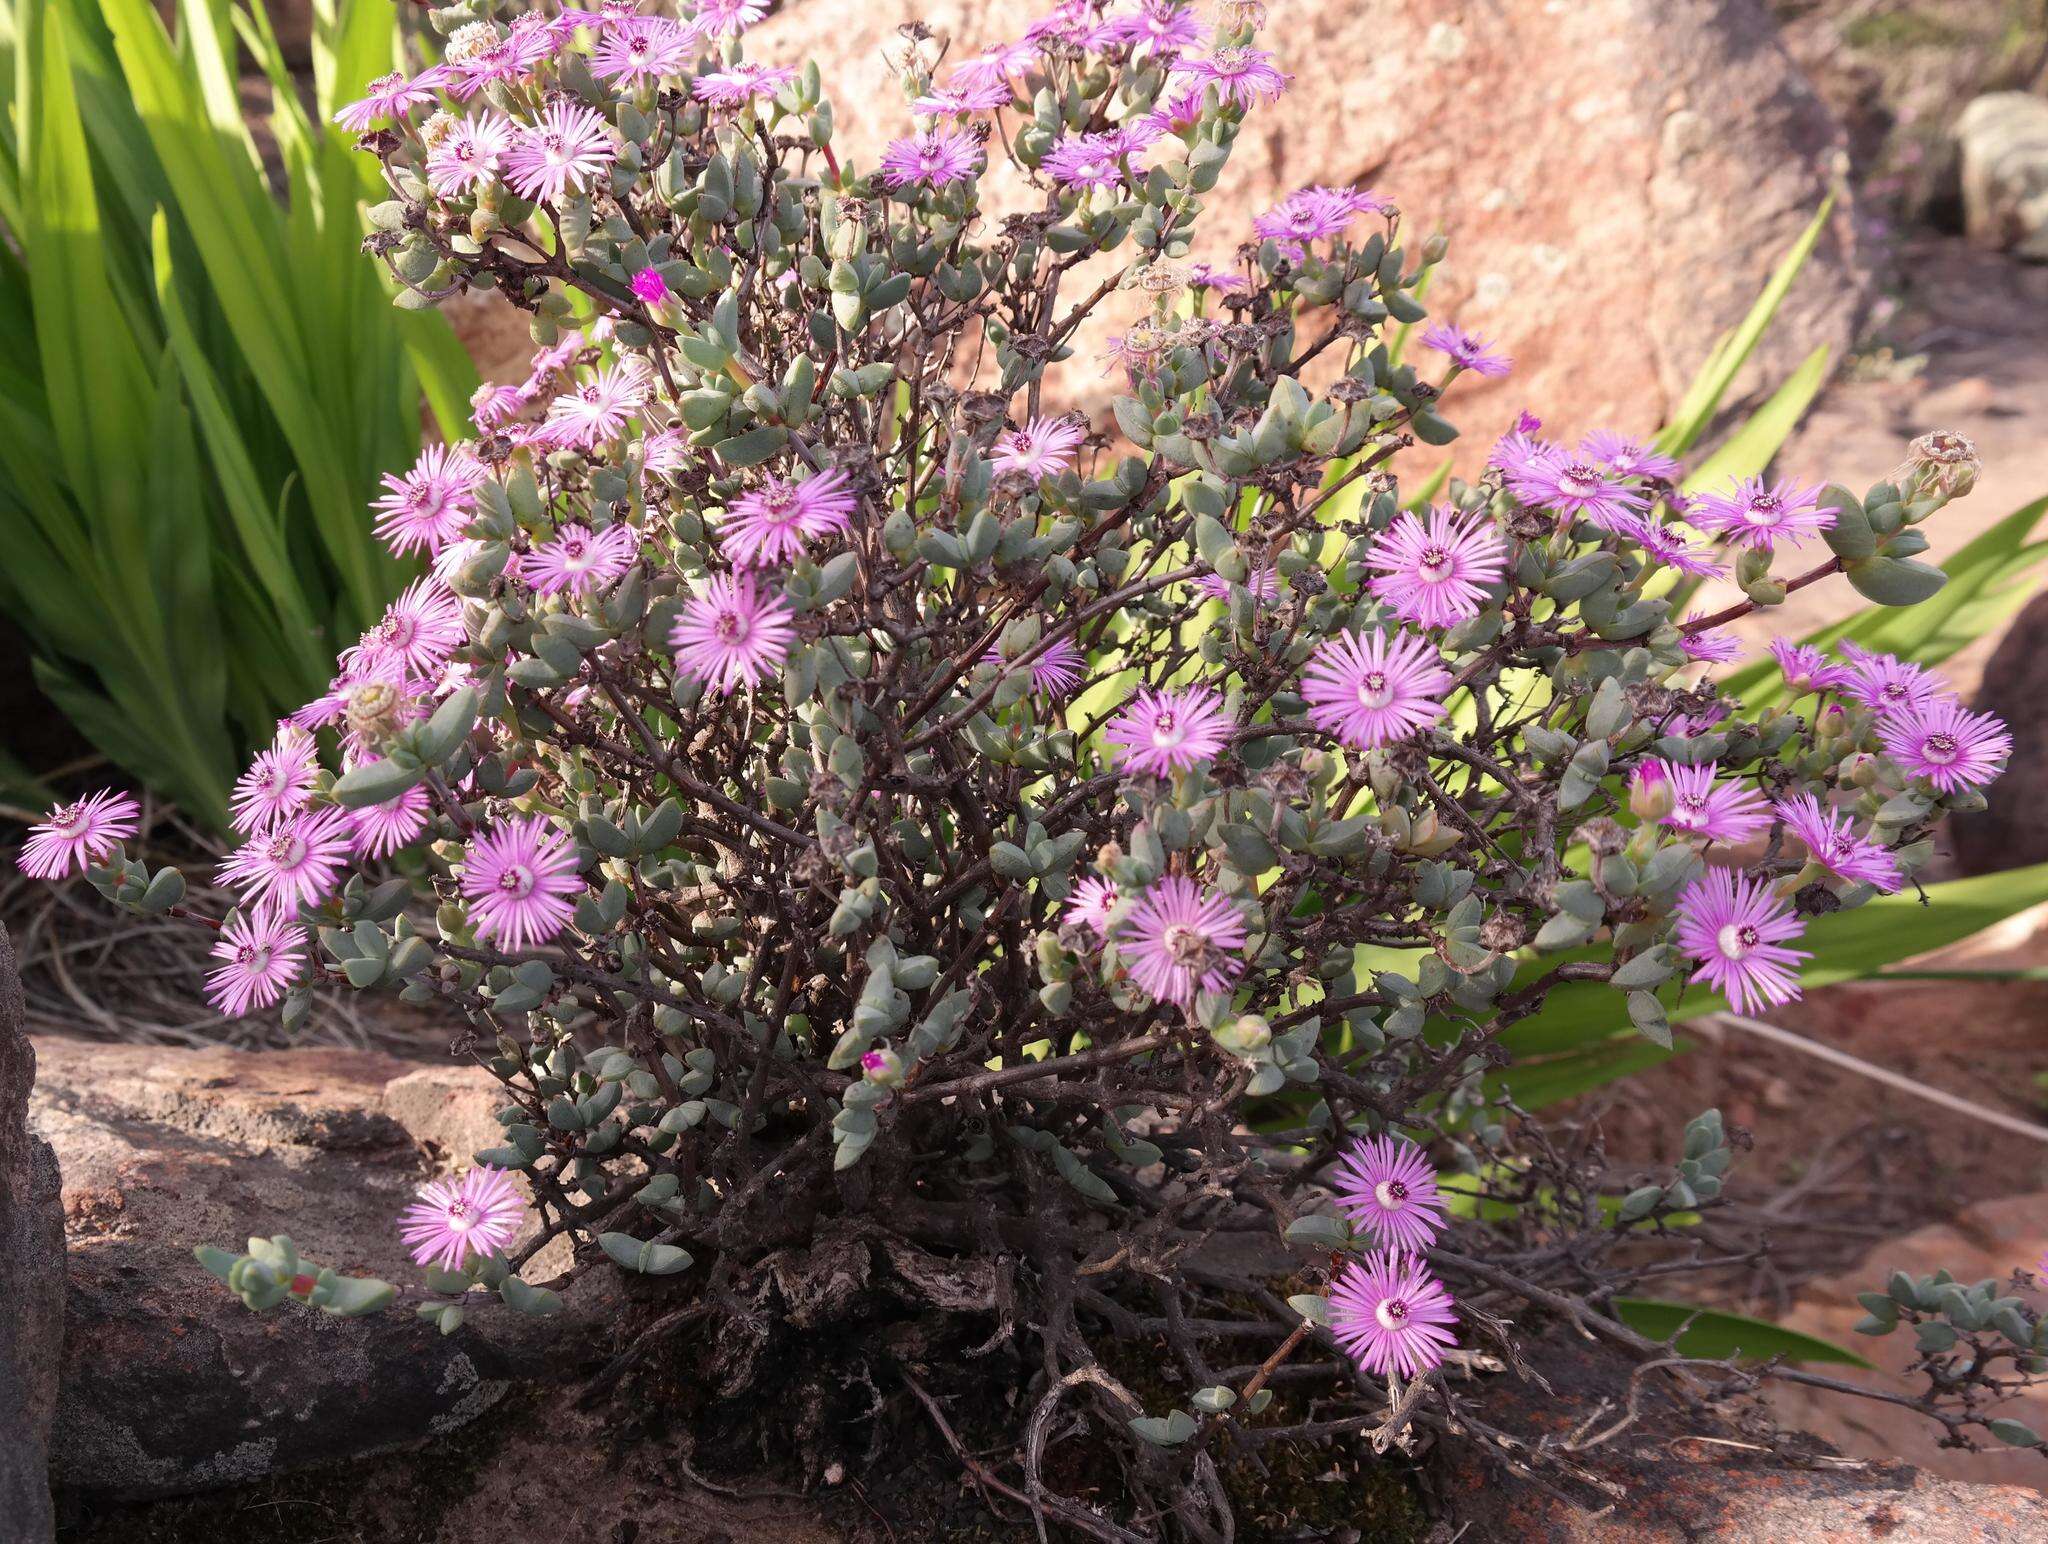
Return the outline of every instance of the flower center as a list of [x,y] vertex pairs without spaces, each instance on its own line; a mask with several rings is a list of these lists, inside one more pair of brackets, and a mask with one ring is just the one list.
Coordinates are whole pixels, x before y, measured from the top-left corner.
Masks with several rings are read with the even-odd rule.
[[763,489],[760,497],[764,515],[771,521],[778,524],[785,523],[794,516],[798,508],[797,489],[789,483],[772,483]]
[[506,867],[497,878],[497,888],[506,895],[515,898],[522,898],[531,893],[534,885],[533,872],[525,864],[513,864]]
[[1597,469],[1585,463],[1571,463],[1560,473],[1559,482],[1560,489],[1573,497],[1586,498],[1599,492],[1605,481]]
[[87,824],[82,801],[55,812],[50,821],[53,832],[69,838],[83,832]]
[[1390,1297],[1381,1301],[1375,1309],[1375,1319],[1386,1330],[1398,1330],[1404,1328],[1409,1319],[1410,1308],[1402,1298]]
[[266,849],[266,856],[273,867],[282,870],[294,868],[304,861],[308,852],[307,844],[296,833],[286,832],[273,837]]
[[1759,932],[1754,925],[1745,923],[1732,923],[1723,927],[1717,935],[1717,944],[1724,956],[1731,960],[1741,960],[1758,947],[1761,941]]
[[1948,733],[1938,732],[1927,736],[1922,746],[1922,756],[1928,761],[1945,764],[1955,759],[1961,749],[1958,740]]
[[1161,748],[1170,748],[1181,743],[1185,737],[1185,728],[1179,724],[1177,714],[1171,709],[1159,711],[1154,718],[1151,738],[1154,745]]
[[1782,501],[1775,494],[1763,493],[1750,500],[1748,507],[1748,519],[1753,525],[1776,525],[1784,514]]
[[447,1204],[445,1215],[447,1226],[452,1230],[458,1232],[467,1232],[477,1220],[469,1204],[465,1201],[458,1199]]
[[1453,569],[1453,561],[1449,552],[1441,547],[1431,547],[1424,551],[1418,566],[1419,575],[1430,582],[1439,583],[1451,576]]
[[734,612],[726,611],[718,614],[712,625],[712,631],[720,641],[729,645],[736,645],[745,641],[750,632],[750,626],[745,618]]
[[1206,961],[1210,951],[1209,941],[1200,931],[1186,924],[1175,923],[1167,927],[1162,936],[1162,942],[1166,951],[1177,965],[1190,969],[1200,968]]
[[1375,1200],[1383,1210],[1397,1211],[1405,1207],[1409,1199],[1409,1190],[1405,1183],[1398,1180],[1383,1180],[1376,1185],[1374,1191]]
[[1369,670],[1360,677],[1356,693],[1359,704],[1369,709],[1383,709],[1391,703],[1394,694],[1389,677],[1383,670]]

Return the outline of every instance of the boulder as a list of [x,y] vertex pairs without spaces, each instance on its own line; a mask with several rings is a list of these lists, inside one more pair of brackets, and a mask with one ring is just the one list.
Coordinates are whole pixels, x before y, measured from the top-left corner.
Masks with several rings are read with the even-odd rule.
[[[1852,1331],[1864,1311],[1853,1300],[1855,1292],[1878,1290],[1894,1268],[1919,1276],[1945,1268],[1962,1282],[2007,1278],[2015,1269],[2034,1270],[2048,1244],[2048,1200],[2036,1193],[1974,1203],[1952,1219],[1884,1242],[1851,1270],[1807,1283],[1784,1324],[1850,1346],[1875,1364],[1875,1372],[1829,1367],[1828,1375],[1906,1393],[1924,1387],[1924,1379],[1905,1380],[1904,1369],[1914,1356],[1913,1336],[1904,1330],[1882,1337],[1864,1337]],[[1934,1476],[1969,1482],[2040,1487],[2048,1483],[2048,1466],[2040,1453],[2002,1446],[1985,1437],[1982,1452],[1939,1446],[1943,1428],[1912,1411],[1896,1405],[1786,1385],[1772,1389],[1771,1403],[1783,1423],[1815,1434],[1855,1458],[1906,1461]],[[2048,1387],[2035,1387],[1997,1407],[1993,1413],[2048,1431]],[[2028,1294],[2037,1309],[2048,1308],[2048,1293],[2038,1288]]]
[[496,1082],[479,1067],[419,1067],[378,1053],[324,1050],[257,1053],[112,1045],[43,1038],[31,1117],[61,1157],[69,1291],[50,1471],[54,1487],[97,1496],[172,1496],[396,1448],[457,1428],[491,1406],[516,1378],[566,1371],[549,1351],[583,1324],[592,1298],[579,1291],[564,1314],[537,1320],[487,1306],[451,1337],[404,1312],[341,1320],[289,1304],[261,1315],[247,1309],[192,1258],[197,1243],[235,1248],[250,1234],[289,1233],[308,1257],[348,1273],[415,1281],[393,1220],[422,1181],[467,1161],[495,1132]]
[[1956,121],[1955,136],[1960,149],[1961,179],[1965,232],[1975,243],[2034,261],[2048,262],[2048,100],[2022,91],[1988,93],[1972,101]]
[[1966,874],[1984,873],[2048,861],[2048,594],[2036,596],[2014,619],[1985,666],[1973,707],[1997,714],[2009,728],[2015,745],[2007,771],[1992,788],[1988,809],[1952,818],[1950,826],[1958,867]]
[[[1256,213],[1305,183],[1363,183],[1399,200],[1414,232],[1445,231],[1451,255],[1431,287],[1431,309],[1496,338],[1520,363],[1506,382],[1462,381],[1452,414],[1473,457],[1525,406],[1570,432],[1603,425],[1643,432],[1660,424],[1718,336],[1744,314],[1775,264],[1837,183],[1838,135],[1831,116],[1781,50],[1759,0],[1578,0],[1578,4],[1473,6],[1456,0],[1269,0],[1264,40],[1295,79],[1280,101],[1253,112],[1201,226],[1200,256],[1227,256]],[[751,55],[776,64],[817,57],[837,113],[839,153],[871,168],[884,141],[909,130],[909,112],[883,54],[900,24],[915,19],[950,40],[953,58],[1016,34],[1045,6],[1038,0],[935,0],[915,8],[840,0],[794,0],[748,34]],[[1775,382],[1819,343],[1842,353],[1853,337],[1864,293],[1845,202],[1752,364],[1749,381]],[[1115,327],[1114,312],[1076,343],[1084,360]],[[1083,362],[1066,370],[1068,390],[1096,375]]]
[[57,1161],[49,1145],[30,1132],[26,1115],[37,1068],[36,1052],[23,1030],[23,1001],[12,950],[4,929],[0,929],[0,1544],[37,1544],[51,1536],[47,1441],[56,1398],[64,1313],[64,1244]]

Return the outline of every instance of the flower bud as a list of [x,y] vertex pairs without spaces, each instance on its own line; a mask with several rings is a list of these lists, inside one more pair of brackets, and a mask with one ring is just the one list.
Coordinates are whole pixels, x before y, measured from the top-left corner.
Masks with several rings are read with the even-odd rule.
[[1219,1047],[1234,1055],[1248,1055],[1264,1048],[1271,1042],[1272,1036],[1269,1023],[1259,1015],[1248,1014],[1240,1016],[1212,1030],[1212,1038]]
[[1629,805],[1631,812],[1644,822],[1660,821],[1671,812],[1675,804],[1675,795],[1662,763],[1646,760],[1636,767],[1630,784]]
[[894,1089],[901,1086],[905,1080],[905,1067],[898,1053],[885,1045],[864,1053],[861,1058],[861,1066],[866,1080],[881,1087]]

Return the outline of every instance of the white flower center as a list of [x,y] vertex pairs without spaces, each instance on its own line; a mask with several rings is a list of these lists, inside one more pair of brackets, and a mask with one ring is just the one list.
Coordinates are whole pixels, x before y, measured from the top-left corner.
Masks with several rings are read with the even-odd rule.
[[1950,734],[1939,732],[1927,735],[1920,750],[1924,759],[1939,764],[1946,764],[1956,759],[1960,750],[1959,741]]
[[1164,710],[1155,715],[1151,738],[1155,747],[1163,749],[1174,748],[1186,739],[1186,730],[1178,721],[1177,714],[1171,710]]
[[1390,1297],[1381,1301],[1375,1309],[1375,1318],[1382,1328],[1392,1331],[1405,1328],[1410,1316],[1409,1307],[1402,1298]]
[[1747,506],[1746,517],[1751,525],[1774,526],[1783,518],[1784,510],[1782,502],[1773,494],[1766,493],[1755,496]]
[[266,849],[266,856],[273,867],[282,870],[296,868],[308,855],[307,844],[296,834],[285,832],[273,838]]
[[525,864],[511,864],[503,870],[497,880],[497,887],[504,895],[520,900],[531,893],[534,887],[534,874]]
[[751,630],[748,621],[736,612],[726,611],[718,614],[712,625],[712,631],[720,641],[729,645],[738,645],[747,639]]
[[1369,670],[1360,677],[1356,693],[1357,699],[1361,706],[1370,709],[1383,709],[1390,704],[1394,696],[1392,684],[1387,674],[1380,670]]
[[1730,923],[1718,931],[1716,942],[1722,954],[1731,961],[1740,961],[1757,948],[1761,941],[1759,932],[1754,925]]
[[1383,1180],[1374,1187],[1374,1196],[1377,1203],[1385,1211],[1397,1211],[1403,1209],[1409,1202],[1409,1191],[1405,1184],[1397,1180]]
[[1432,583],[1441,583],[1452,575],[1454,566],[1451,554],[1441,547],[1430,547],[1423,552],[1417,570],[1420,577]]

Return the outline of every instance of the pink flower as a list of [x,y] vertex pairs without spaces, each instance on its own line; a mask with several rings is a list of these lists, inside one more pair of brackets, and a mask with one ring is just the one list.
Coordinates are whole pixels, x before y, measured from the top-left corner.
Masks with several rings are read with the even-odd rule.
[[374,527],[376,535],[399,556],[421,549],[432,554],[460,534],[474,516],[476,490],[486,478],[486,471],[463,446],[431,445],[423,450],[413,469],[402,477],[385,473],[381,480],[386,492],[371,505],[379,514]]
[[16,860],[21,871],[33,878],[53,880],[88,867],[109,855],[118,843],[137,834],[141,807],[133,797],[103,789],[69,804],[53,807],[42,822],[34,825]]
[[974,179],[982,165],[981,141],[971,130],[939,128],[888,143],[881,159],[880,181],[891,190],[917,185],[935,188]]
[[359,858],[386,859],[411,843],[428,827],[431,811],[431,796],[426,786],[414,786],[387,802],[349,811],[352,853]]
[[1354,1225],[1366,1228],[1380,1248],[1421,1254],[1433,1245],[1443,1226],[1444,1216],[1435,1173],[1419,1145],[1395,1133],[1364,1140],[1351,1147],[1334,1167],[1334,1185],[1341,1209]]
[[799,482],[769,475],[760,486],[732,500],[718,531],[720,550],[736,567],[759,567],[788,562],[802,554],[809,539],[847,531],[859,500],[845,472],[830,467]]
[[1846,639],[1840,646],[1848,661],[1843,689],[1847,696],[1883,717],[1918,708],[1949,694],[1942,678],[1889,654],[1867,651]]
[[1057,475],[1071,467],[1076,453],[1087,437],[1086,426],[1070,417],[1034,418],[1025,428],[1006,430],[996,438],[990,464],[996,473],[1019,472],[1038,480]]
[[1446,353],[1456,370],[1469,370],[1482,377],[1497,378],[1506,376],[1512,368],[1512,358],[1494,350],[1487,339],[1450,323],[1438,322],[1427,328],[1421,336],[1422,345]]
[[415,580],[386,610],[382,619],[361,637],[359,643],[339,657],[345,674],[353,671],[357,664],[381,657],[395,659],[409,675],[424,677],[436,671],[467,638],[460,599],[438,578],[425,576]]
[[1847,815],[1831,810],[1809,791],[1778,802],[1774,808],[1790,832],[1803,845],[1812,861],[1844,881],[1869,884],[1886,893],[1897,891],[1903,881],[1891,852],[1855,832],[1854,823]]
[[330,806],[289,816],[233,853],[218,869],[218,880],[235,888],[243,901],[261,917],[288,918],[302,907],[317,907],[332,894],[352,841],[346,811]]
[[226,921],[210,954],[224,963],[207,973],[206,995],[217,1010],[233,1018],[277,1003],[303,971],[305,931],[295,924],[259,912],[249,916],[233,915]]
[[954,80],[944,87],[936,87],[913,101],[912,112],[917,115],[936,118],[961,119],[1010,105],[1014,97],[1014,91],[1005,79],[966,79],[956,70]]
[[462,36],[451,39],[450,53],[460,55],[449,60],[444,67],[448,72],[451,94],[465,103],[493,82],[525,83],[535,68],[554,54],[558,45],[545,24],[522,26],[516,24],[508,34],[464,48],[456,47]]
[[422,1188],[419,1199],[400,1215],[400,1234],[417,1264],[455,1273],[471,1256],[485,1258],[500,1254],[515,1240],[528,1212],[509,1171],[483,1164],[470,1169],[459,1182],[435,1181]]
[[540,596],[561,592],[578,596],[618,580],[632,565],[639,552],[638,534],[629,526],[614,524],[596,532],[578,523],[561,526],[550,540],[535,547],[521,562],[521,577]]
[[1718,764],[1710,762],[1687,766],[1652,758],[1638,765],[1634,780],[1640,785],[1667,784],[1673,801],[1670,811],[1661,817],[1661,825],[1717,842],[1738,843],[1758,834],[1771,824],[1762,793],[1745,782],[1717,782]]
[[641,371],[624,364],[599,366],[591,377],[552,401],[546,418],[550,437],[557,445],[590,450],[621,435],[635,414],[645,406],[649,392],[648,380]]
[[640,269],[633,274],[630,281],[630,289],[635,296],[648,306],[658,306],[672,299],[672,292],[665,278],[657,267],[648,266]]
[[758,588],[752,573],[706,579],[701,593],[689,600],[672,627],[669,639],[679,673],[703,682],[708,689],[722,693],[763,683],[776,674],[796,637],[793,616],[781,595]]
[[433,192],[445,198],[459,196],[500,173],[503,155],[510,147],[515,126],[503,114],[488,112],[479,117],[458,120],[432,148],[426,162],[427,181]]
[[1141,686],[1121,713],[1107,725],[1102,738],[1119,748],[1116,759],[1127,772],[1166,776],[1207,763],[1226,746],[1232,722],[1220,691],[1198,685],[1160,691]]
[[1169,58],[1207,45],[1208,32],[1193,6],[1170,0],[1140,0],[1138,10],[1108,17],[1095,32],[1091,40],[1097,48],[1129,43],[1133,57]]
[[504,162],[505,181],[520,197],[536,203],[553,203],[570,189],[583,190],[608,171],[617,154],[610,128],[599,114],[565,99],[556,99],[544,108],[537,123],[519,130]]
[[1277,68],[1273,55],[1250,47],[1227,47],[1208,55],[1181,60],[1175,74],[1183,75],[1201,87],[1214,84],[1222,102],[1246,109],[1276,99],[1286,88],[1290,78]]
[[1508,553],[1498,530],[1483,514],[1461,515],[1452,506],[1440,504],[1431,509],[1426,523],[1413,512],[1402,512],[1378,539],[1365,561],[1378,575],[1368,588],[1401,618],[1426,628],[1447,628],[1481,613],[1489,589],[1505,575]]
[[1039,53],[1035,40],[1021,40],[1001,44],[961,61],[952,72],[951,81],[956,88],[972,90],[985,85],[1002,85],[1007,92],[1013,79],[1022,77],[1038,64]]
[[1413,634],[1344,633],[1319,645],[1304,672],[1301,688],[1311,722],[1353,749],[1370,750],[1405,739],[1432,725],[1443,715],[1443,698],[1453,683],[1435,647]]
[[554,828],[538,815],[510,819],[472,838],[462,865],[461,886],[477,937],[515,952],[550,941],[569,922],[575,908],[569,898],[583,891],[576,845],[567,832]]
[[693,21],[694,25],[710,36],[721,38],[737,35],[759,21],[768,12],[767,0],[700,0]]
[[1111,131],[1070,135],[1058,140],[1042,159],[1040,168],[1065,187],[1112,188],[1143,177],[1143,168],[1126,168],[1126,159],[1145,147],[1154,136],[1145,130],[1128,128]]
[[1788,686],[1800,693],[1816,693],[1834,690],[1847,684],[1853,678],[1849,667],[1829,662],[1818,647],[1796,644],[1774,636],[1766,647],[1779,665]]
[[[1086,672],[1088,662],[1070,639],[1059,637],[1039,651],[1029,666],[1032,689],[1047,698],[1061,697],[1072,691]],[[998,647],[984,655],[984,662],[1005,670],[1009,667]]]
[[692,91],[700,101],[721,106],[736,106],[742,103],[774,95],[796,78],[797,72],[794,67],[773,67],[742,60],[724,70],[700,75],[692,82]]
[[1603,466],[1617,477],[1638,477],[1667,482],[1674,480],[1681,470],[1676,459],[1655,452],[1647,446],[1612,431],[1602,430],[1588,434],[1580,443],[1578,454]]
[[606,25],[602,40],[590,56],[591,74],[598,79],[631,85],[678,73],[689,55],[693,33],[668,17],[634,15]]
[[1743,650],[1741,642],[1733,633],[1724,628],[1690,631],[1696,619],[1689,617],[1681,633],[1680,646],[1687,659],[1699,663],[1729,663],[1741,657]]
[[1615,515],[1604,522],[1606,528],[1622,538],[1635,542],[1653,562],[1688,575],[1702,577],[1719,577],[1725,566],[1716,559],[1712,549],[1690,541],[1646,512]]
[[[1261,566],[1250,571],[1241,585],[1258,604],[1270,604],[1280,598],[1281,586],[1277,569],[1271,566]],[[1233,585],[1214,572],[1197,576],[1191,582],[1192,588],[1206,597],[1228,602]]]
[[1390,213],[1392,202],[1370,191],[1314,186],[1290,194],[1273,208],[1253,218],[1254,233],[1262,239],[1274,241],[1282,254],[1298,262],[1305,259],[1309,244],[1342,236],[1360,212]]
[[303,809],[315,786],[319,771],[314,740],[303,731],[286,725],[272,746],[256,756],[247,770],[236,781],[230,795],[230,807],[235,829],[245,834],[261,834]]
[[1821,485],[1801,486],[1785,479],[1768,486],[1761,477],[1737,478],[1729,491],[1702,495],[1694,502],[1687,518],[1703,531],[1723,536],[1731,545],[1770,551],[1781,541],[1798,542],[1833,527],[1837,518],[1832,510],[1820,507]]
[[1983,787],[2000,776],[2013,747],[2012,738],[1995,714],[1969,712],[1955,698],[1943,697],[1913,705],[1878,721],[1878,737],[1887,755],[1909,776],[1924,778],[1943,794]]
[[1513,464],[1503,463],[1507,490],[1523,503],[1551,510],[1567,522],[1583,518],[1610,529],[1620,529],[1625,519],[1638,514],[1648,500],[1634,485],[1616,479],[1597,464],[1567,455],[1560,447],[1534,442]]
[[365,97],[344,107],[334,115],[334,121],[349,133],[362,134],[385,120],[402,120],[412,107],[434,101],[438,89],[448,82],[450,72],[445,66],[435,65],[409,80],[399,71],[376,78],[367,84]]
[[1153,1000],[1189,1007],[1198,991],[1213,994],[1227,992],[1243,967],[1235,953],[1245,943],[1246,929],[1237,909],[1226,897],[1177,875],[1158,879],[1141,897],[1118,931],[1116,943],[1135,983]]
[[1077,881],[1065,907],[1063,918],[1064,923],[1087,926],[1101,939],[1107,938],[1109,915],[1121,899],[1117,886],[1110,880],[1089,876]]
[[1347,1264],[1329,1292],[1331,1333],[1367,1373],[1379,1376],[1398,1376],[1411,1379],[1441,1364],[1444,1351],[1455,1344],[1453,1298],[1419,1259],[1384,1250]]
[[1714,867],[1688,885],[1680,897],[1674,939],[1681,951],[1700,964],[1691,981],[1705,983],[1725,996],[1738,1013],[1754,1013],[1800,997],[1795,966],[1810,954],[1784,946],[1801,935],[1803,926],[1765,880],[1751,878],[1734,869]]

